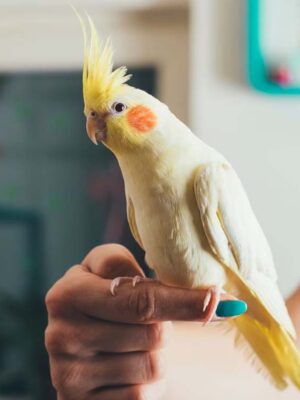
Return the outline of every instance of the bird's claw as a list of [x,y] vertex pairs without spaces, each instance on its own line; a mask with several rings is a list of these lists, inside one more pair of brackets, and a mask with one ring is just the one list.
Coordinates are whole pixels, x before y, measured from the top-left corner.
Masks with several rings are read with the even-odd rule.
[[134,287],[139,283],[147,279],[141,276],[138,275],[134,277],[118,277],[112,280],[110,287],[110,291],[113,296],[117,295],[116,294],[116,290],[120,285],[121,283],[130,282],[131,280],[132,284],[132,287]]
[[138,275],[134,277],[132,281],[132,286],[135,287],[138,283],[142,282],[145,278],[142,277]]
[[205,316],[203,324],[204,326],[210,323],[214,317],[220,300],[221,293],[224,293],[224,291],[221,287],[215,286],[211,286],[213,287],[208,288],[203,304],[203,312],[204,312],[208,309],[207,315]]

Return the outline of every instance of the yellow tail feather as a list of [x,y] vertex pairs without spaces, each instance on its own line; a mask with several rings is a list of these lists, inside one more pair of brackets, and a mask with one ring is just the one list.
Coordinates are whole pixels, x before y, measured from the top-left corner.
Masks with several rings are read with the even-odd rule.
[[[233,321],[234,326],[238,329],[236,343],[239,347],[243,342],[244,338],[256,355],[259,360],[261,365],[265,368],[272,381],[278,389],[285,389],[288,383],[287,379],[291,380],[300,391],[300,357],[294,342],[281,326],[276,321],[269,319],[266,325],[246,314]],[[256,359],[253,358],[254,364]]]
[[277,388],[284,389],[288,384],[290,380],[300,391],[300,354],[292,337],[280,323],[275,320],[256,294],[243,280],[237,273],[227,270],[231,283],[231,287],[236,293],[236,295],[246,301],[248,305],[248,309],[247,313],[233,320],[232,325],[237,329],[236,342],[236,346],[246,346],[250,347],[249,357],[259,369],[266,372]]

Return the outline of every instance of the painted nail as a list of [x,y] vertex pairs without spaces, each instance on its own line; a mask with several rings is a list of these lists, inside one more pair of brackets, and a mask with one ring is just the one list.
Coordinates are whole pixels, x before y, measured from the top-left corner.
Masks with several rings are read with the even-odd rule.
[[247,308],[247,304],[243,301],[239,300],[224,300],[219,302],[216,312],[216,316],[219,317],[231,317],[238,316],[246,312]]

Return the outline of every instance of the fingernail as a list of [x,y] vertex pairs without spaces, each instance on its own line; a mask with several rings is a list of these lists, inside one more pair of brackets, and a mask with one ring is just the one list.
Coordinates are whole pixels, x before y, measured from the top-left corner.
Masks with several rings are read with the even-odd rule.
[[239,300],[224,300],[219,302],[216,312],[216,316],[219,317],[231,317],[238,316],[246,312],[247,308],[247,304],[243,301]]

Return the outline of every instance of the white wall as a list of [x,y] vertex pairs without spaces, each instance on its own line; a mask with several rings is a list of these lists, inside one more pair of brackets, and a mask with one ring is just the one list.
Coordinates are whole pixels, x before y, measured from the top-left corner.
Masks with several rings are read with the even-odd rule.
[[300,248],[299,221],[300,217],[300,98],[273,97],[256,92],[247,85],[245,78],[245,0],[193,0],[192,17],[191,117],[194,130],[207,142],[222,152],[234,166],[239,174],[248,193],[254,209],[263,227],[272,247],[279,276],[279,283],[285,295],[300,282],[300,262],[298,249]]
[[[188,14],[183,1],[175,1],[176,8],[171,7],[164,9],[151,8],[138,10],[120,7],[120,12],[116,11],[116,7],[110,9],[105,1],[98,1],[98,6],[86,4],[85,8],[92,16],[99,31],[104,37],[111,36],[115,50],[116,64],[122,63],[129,65],[157,65],[159,80],[159,95],[183,120],[187,121],[188,115]],[[36,6],[0,7],[1,18],[0,23],[0,71],[24,70],[43,70],[80,69],[82,64],[83,54],[83,42],[81,29],[78,20],[70,7],[62,1],[60,6],[51,5],[45,6],[41,0]]]

